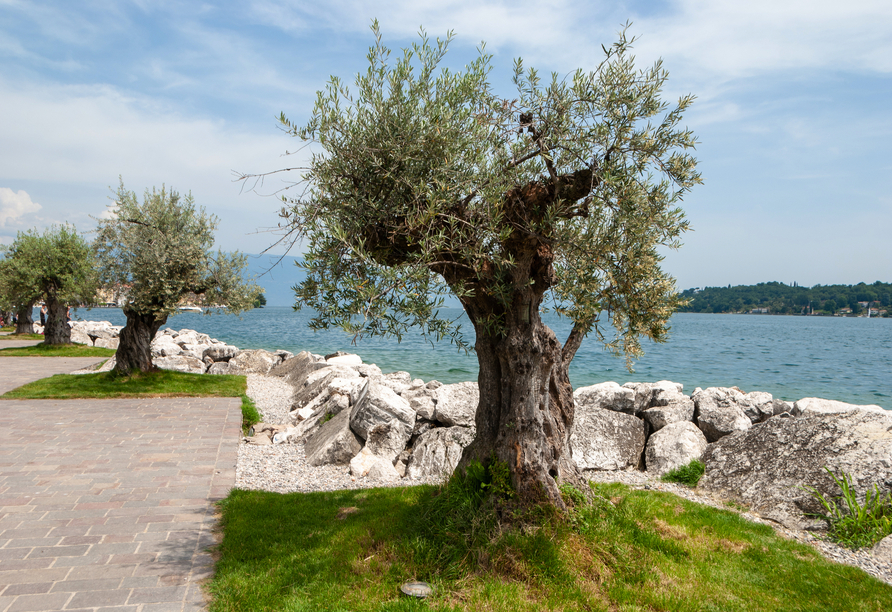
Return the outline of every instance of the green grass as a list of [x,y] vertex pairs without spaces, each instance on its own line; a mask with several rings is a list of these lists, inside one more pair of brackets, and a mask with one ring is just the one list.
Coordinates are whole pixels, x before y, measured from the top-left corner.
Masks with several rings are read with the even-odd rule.
[[253,402],[246,394],[246,377],[239,375],[211,375],[184,373],[164,370],[150,372],[123,376],[113,372],[79,375],[59,374],[32,382],[10,391],[0,397],[4,399],[82,399],[203,396],[208,397],[241,397],[242,425],[244,431],[262,419]]
[[683,484],[692,487],[696,487],[700,479],[703,475],[705,471],[705,466],[703,462],[695,459],[686,465],[676,468],[665,473],[660,479],[665,482],[673,482]]
[[[0,341],[7,340],[43,340],[45,335],[41,334],[23,334],[17,335],[13,333],[6,335],[0,335]],[[14,332],[14,329],[9,330]]]
[[[25,356],[48,357],[110,357],[115,354],[115,350],[101,347],[96,347],[79,344],[47,345],[42,343],[37,345],[25,347],[15,347],[0,349],[0,357],[21,357]],[[18,339],[28,339],[19,336]],[[43,335],[38,337],[42,339]]]
[[79,375],[59,374],[23,385],[3,395],[3,399],[58,399],[172,397],[207,396],[216,397],[240,397],[246,393],[246,377],[233,375],[205,375],[159,370],[151,372],[122,376],[114,372]]
[[[827,562],[810,547],[777,537],[769,526],[747,522],[734,512],[709,508],[658,491],[633,491],[622,485],[597,485],[594,503],[578,506],[566,516],[543,510],[527,512],[521,518],[466,483],[450,490],[428,486],[285,495],[265,492],[235,490],[221,503],[223,536],[215,575],[209,585],[212,612],[334,610],[502,610],[686,611],[867,611],[878,612],[892,609],[892,588],[857,569]],[[435,590],[433,597],[420,602],[399,595],[399,585],[412,579],[430,582]]]

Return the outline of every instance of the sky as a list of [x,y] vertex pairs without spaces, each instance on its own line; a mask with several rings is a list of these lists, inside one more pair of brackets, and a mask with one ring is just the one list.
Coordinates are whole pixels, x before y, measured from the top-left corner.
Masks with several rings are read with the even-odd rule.
[[349,82],[366,67],[371,19],[378,18],[386,45],[396,51],[416,41],[420,26],[432,37],[456,33],[444,64],[458,71],[474,58],[481,40],[493,57],[493,82],[499,95],[514,98],[509,78],[515,57],[547,74],[594,68],[627,21],[637,41],[633,50],[642,69],[661,57],[669,74],[666,99],[690,93],[698,97],[683,121],[699,138],[696,154],[704,180],[681,204],[691,225],[680,250],[666,253],[664,268],[677,279],[678,289],[778,281],[803,285],[892,281],[892,160],[888,145],[892,138],[892,3],[887,0],[718,0],[632,1],[572,0],[552,2],[465,0],[371,2],[334,0],[325,3],[285,0],[214,2],[151,0],[0,0],[0,243],[12,243],[17,232],[67,222],[88,233],[106,211],[119,180],[136,193],[163,184],[194,196],[195,202],[220,218],[216,244],[225,250],[259,253],[275,242],[280,202],[274,194],[295,176],[277,175],[252,192],[233,179],[239,173],[262,173],[301,164],[288,153],[301,144],[281,131],[276,119],[281,112],[298,125],[308,120],[316,93],[333,74]]

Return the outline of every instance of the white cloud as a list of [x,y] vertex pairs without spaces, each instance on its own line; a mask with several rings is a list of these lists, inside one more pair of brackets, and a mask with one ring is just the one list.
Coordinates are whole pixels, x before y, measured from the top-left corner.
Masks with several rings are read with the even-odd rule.
[[11,189],[4,187],[0,189],[0,227],[6,227],[8,223],[12,223],[21,224],[17,220],[26,215],[41,210],[41,205],[32,201],[30,195],[22,190],[15,192]]

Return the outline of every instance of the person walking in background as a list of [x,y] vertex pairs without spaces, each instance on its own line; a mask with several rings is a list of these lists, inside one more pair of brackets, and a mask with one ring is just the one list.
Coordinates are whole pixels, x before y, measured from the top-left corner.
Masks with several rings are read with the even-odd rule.
[[71,318],[71,308],[69,305],[67,309],[67,315],[66,313],[67,318],[67,322],[69,322],[70,324]]
[[45,328],[46,322],[47,309],[46,307],[45,303],[41,305],[40,314],[40,325]]

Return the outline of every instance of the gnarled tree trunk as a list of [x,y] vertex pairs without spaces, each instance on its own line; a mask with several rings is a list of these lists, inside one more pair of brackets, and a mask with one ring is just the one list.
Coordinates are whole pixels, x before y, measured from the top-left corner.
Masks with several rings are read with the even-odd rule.
[[16,334],[34,334],[33,323],[33,303],[31,303],[18,309],[17,314],[17,321]]
[[463,468],[471,461],[476,460],[486,465],[494,458],[509,465],[515,489],[523,503],[548,501],[560,508],[565,507],[558,488],[561,483],[569,483],[585,491],[584,479],[572,458],[569,441],[574,412],[572,389],[560,345],[551,329],[543,324],[535,311],[528,323],[517,321],[503,338],[487,336],[479,327],[475,346],[479,362],[479,379],[480,398],[476,416],[477,438],[465,450],[459,467]]
[[49,294],[46,299],[47,313],[47,321],[44,332],[45,339],[43,343],[54,345],[71,343],[71,330],[68,324],[68,306],[58,301],[53,294]]
[[158,330],[167,320],[167,315],[157,316],[153,313],[142,314],[125,307],[124,312],[128,321],[119,334],[119,344],[116,354],[115,370],[121,374],[128,374],[134,371],[149,371],[153,369],[151,350],[151,343]]

